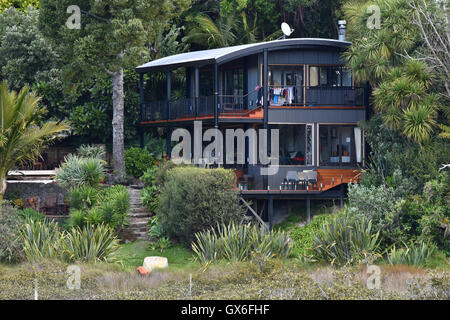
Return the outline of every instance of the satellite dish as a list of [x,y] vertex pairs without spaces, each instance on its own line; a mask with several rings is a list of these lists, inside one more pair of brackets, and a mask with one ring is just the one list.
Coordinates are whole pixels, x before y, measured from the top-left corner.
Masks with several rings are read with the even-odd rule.
[[293,31],[287,23],[283,22],[281,25],[281,29],[284,35],[289,37],[291,35]]

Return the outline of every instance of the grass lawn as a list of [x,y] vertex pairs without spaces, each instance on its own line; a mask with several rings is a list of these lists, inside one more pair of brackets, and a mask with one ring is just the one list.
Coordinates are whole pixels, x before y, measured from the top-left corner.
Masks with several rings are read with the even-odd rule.
[[152,256],[158,256],[167,257],[169,265],[168,270],[177,270],[182,269],[187,271],[200,268],[201,264],[195,261],[192,251],[180,245],[175,244],[162,252],[155,250],[151,250],[149,247],[149,242],[140,240],[138,241],[132,242],[121,245],[119,252],[119,258],[122,262],[124,269],[128,271],[134,271],[137,267],[142,266],[145,257]]

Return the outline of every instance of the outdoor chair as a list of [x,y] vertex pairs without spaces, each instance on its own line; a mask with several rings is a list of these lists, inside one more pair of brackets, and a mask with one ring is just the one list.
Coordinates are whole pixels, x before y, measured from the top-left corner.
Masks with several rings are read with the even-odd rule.
[[285,191],[286,190],[297,190],[297,188],[299,180],[297,175],[297,171],[288,171],[286,175],[286,177],[283,182]]
[[318,186],[317,175],[317,171],[311,170],[305,170],[302,172],[298,172],[298,178],[301,183],[302,183],[304,189],[305,187],[311,185],[313,188],[313,185],[316,189]]

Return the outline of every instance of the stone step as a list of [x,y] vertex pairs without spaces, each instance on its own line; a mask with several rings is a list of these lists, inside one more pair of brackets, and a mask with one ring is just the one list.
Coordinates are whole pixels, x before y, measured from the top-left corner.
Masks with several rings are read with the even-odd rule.
[[149,219],[135,218],[128,220],[129,224],[130,227],[137,226],[147,226]]
[[129,216],[127,217],[132,218],[146,218],[148,220],[151,218],[151,214],[149,213],[132,213],[127,215]]
[[137,207],[135,208],[130,208],[129,213],[149,213],[149,211],[145,208],[141,207]]

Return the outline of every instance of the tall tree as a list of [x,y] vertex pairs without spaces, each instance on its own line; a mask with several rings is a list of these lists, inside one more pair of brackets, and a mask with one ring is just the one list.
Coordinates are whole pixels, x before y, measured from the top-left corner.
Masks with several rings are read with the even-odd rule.
[[12,7],[0,13],[0,80],[8,80],[9,86],[15,90],[19,90],[26,85],[31,87],[35,84],[44,82],[48,83],[55,80],[61,76],[60,71],[57,67],[59,59],[58,56],[48,40],[43,37],[38,27],[39,11],[31,7],[27,12],[22,12]]
[[[42,0],[40,8],[40,22],[41,30],[61,46],[63,55],[66,60],[68,73],[72,76],[74,83],[78,79],[101,72],[107,73],[111,80],[113,108],[113,163],[116,181],[121,182],[125,181],[124,141],[124,68],[135,66],[149,58],[149,45],[156,36],[156,32],[161,26],[168,28],[172,19],[188,8],[190,0],[119,0],[115,1],[99,0]],[[69,6],[75,9],[80,7],[81,17],[81,29],[69,29],[65,23],[72,17],[77,21],[77,11],[67,14]]]
[[40,150],[47,144],[56,138],[58,134],[69,128],[66,123],[47,122],[41,125],[41,117],[45,110],[39,106],[39,98],[34,94],[29,92],[29,88],[25,87],[18,93],[14,91],[9,91],[7,82],[3,81],[0,85],[0,201],[2,200],[7,188],[7,182],[6,178],[7,174],[15,165],[28,161],[34,161],[40,154]]
[[[402,134],[420,145],[432,138],[437,126],[443,126],[445,121],[439,113],[449,114],[448,107],[441,98],[441,89],[435,85],[442,79],[420,56],[420,48],[426,47],[422,38],[419,23],[411,23],[417,15],[412,1],[398,0],[389,0],[363,1],[359,0],[347,3],[344,8],[348,22],[348,34],[353,43],[345,55],[357,81],[369,81],[374,88],[374,103],[376,111],[380,112],[385,123],[391,128]],[[374,13],[369,7],[375,4],[379,9],[379,26],[367,25]],[[425,0],[425,3],[432,3],[436,0]]]

